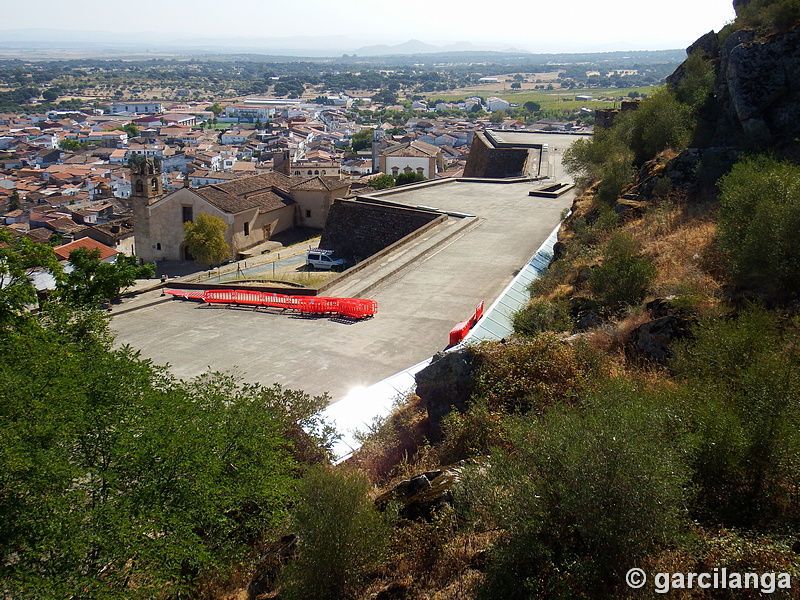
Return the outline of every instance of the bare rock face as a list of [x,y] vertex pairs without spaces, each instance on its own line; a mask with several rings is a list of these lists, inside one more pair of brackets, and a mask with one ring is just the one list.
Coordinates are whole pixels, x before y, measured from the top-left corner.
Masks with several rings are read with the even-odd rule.
[[[717,80],[714,96],[720,119],[712,145],[728,145],[730,131],[737,131],[753,143],[790,142],[800,135],[800,78],[796,77],[800,66],[800,29],[796,29],[758,40],[754,31],[742,30],[733,32],[720,42],[714,31],[704,35],[687,49],[687,53],[699,51],[714,64]],[[670,86],[678,88],[685,75],[685,65],[681,65],[667,80]],[[744,2],[734,2],[740,7]]]
[[441,419],[454,409],[464,412],[473,390],[476,361],[474,353],[468,347],[453,352],[439,353],[434,357],[430,365],[415,375],[416,392],[427,412],[430,430],[429,434],[432,441],[441,439]]
[[797,135],[800,131],[800,118],[797,113],[800,108],[800,82],[797,75],[800,64],[800,30],[794,30],[767,42],[753,42],[734,46],[728,58],[727,81],[736,115],[748,136],[761,140],[774,136]]

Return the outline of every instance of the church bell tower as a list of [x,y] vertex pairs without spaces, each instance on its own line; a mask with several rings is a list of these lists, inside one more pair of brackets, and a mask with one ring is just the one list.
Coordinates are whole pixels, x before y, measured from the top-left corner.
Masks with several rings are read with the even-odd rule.
[[150,206],[163,196],[162,178],[160,161],[148,158],[135,163],[131,165],[131,199],[134,221],[134,234],[137,256],[145,261],[149,261],[155,258],[153,244],[151,239]]

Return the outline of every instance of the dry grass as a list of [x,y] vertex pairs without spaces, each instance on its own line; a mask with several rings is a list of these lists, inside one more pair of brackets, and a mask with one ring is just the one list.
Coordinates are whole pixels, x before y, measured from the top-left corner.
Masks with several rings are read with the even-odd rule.
[[653,204],[642,217],[627,223],[624,227],[638,242],[644,253],[652,258],[659,272],[653,287],[653,296],[690,296],[700,307],[709,307],[719,302],[725,284],[716,246],[717,227],[715,209],[709,205],[693,205],[682,199],[677,201],[665,200]]
[[357,469],[366,475],[374,485],[387,485],[390,481],[408,476],[413,471],[431,467],[431,455],[426,451],[428,426],[427,412],[420,404],[419,397],[412,395],[407,402],[398,407],[376,430],[372,432],[359,449],[346,461],[347,465]]
[[430,523],[415,522],[397,530],[393,545],[394,550],[393,559],[384,567],[383,572],[361,598],[373,598],[379,593],[392,587],[402,588],[402,593],[392,597],[403,598],[407,600],[462,600],[473,598],[478,587],[485,579],[481,570],[486,551],[502,533],[497,531],[482,533],[457,530],[454,516],[445,514],[437,521]]
[[625,345],[633,330],[651,319],[649,313],[642,308],[638,308],[619,320],[606,323],[591,331],[587,338],[587,342],[591,348],[607,357],[610,362],[611,376],[621,375],[627,371],[627,360],[625,352]]

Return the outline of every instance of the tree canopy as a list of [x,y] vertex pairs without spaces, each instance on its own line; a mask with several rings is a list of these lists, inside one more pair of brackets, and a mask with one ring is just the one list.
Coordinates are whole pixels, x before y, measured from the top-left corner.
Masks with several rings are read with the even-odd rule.
[[211,266],[220,264],[231,257],[231,249],[225,238],[227,226],[223,220],[218,217],[204,213],[200,213],[194,222],[188,221],[184,223],[184,243],[189,252],[196,261],[207,266]]
[[16,236],[7,230],[0,230],[0,324],[6,323],[16,314],[22,311],[29,305],[36,305],[38,301],[33,277],[36,272],[48,272],[58,279],[62,273],[62,268],[51,246],[35,242],[23,236]]
[[292,499],[295,464],[289,434],[321,407],[326,400],[272,386],[242,385],[228,375],[210,374],[191,381],[179,381],[127,348],[113,349],[102,312],[74,309],[54,301],[39,316],[29,316],[0,331],[0,494],[0,573],[5,593],[15,598],[155,598],[169,588],[174,598],[183,597],[202,579],[222,572],[248,557],[253,544],[268,528],[284,522],[287,506]]
[[136,279],[153,277],[156,271],[153,264],[139,265],[135,256],[118,254],[112,264],[100,261],[100,253],[98,249],[77,248],[69,253],[69,263],[72,268],[66,270],[64,278],[59,282],[57,289],[64,298],[71,302],[83,305],[95,305],[102,301],[117,298],[121,290],[133,284]]

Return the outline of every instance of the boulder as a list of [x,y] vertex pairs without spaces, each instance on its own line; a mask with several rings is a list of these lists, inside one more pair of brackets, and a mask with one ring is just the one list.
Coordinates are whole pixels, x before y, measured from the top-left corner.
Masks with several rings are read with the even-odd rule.
[[595,301],[591,299],[583,297],[575,297],[569,300],[569,312],[577,331],[584,331],[599,326],[603,322],[600,315],[602,311],[601,306]]
[[691,321],[678,315],[667,315],[644,323],[632,331],[625,348],[627,356],[632,359],[661,364],[665,364],[672,355],[671,344],[676,340],[690,336]]
[[462,412],[466,412],[475,384],[476,356],[472,350],[467,347],[453,351],[437,353],[433,358],[431,364],[415,375],[416,393],[422,406],[426,409],[428,416],[429,434],[431,441],[441,440],[441,423],[443,418],[454,409]]
[[430,520],[436,511],[446,506],[452,506],[452,487],[457,478],[457,472],[453,470],[438,470],[419,474],[409,479],[401,481],[391,489],[376,498],[375,504],[379,510],[384,510],[393,501],[399,502],[401,506],[399,513],[401,517],[411,520],[423,519]]

